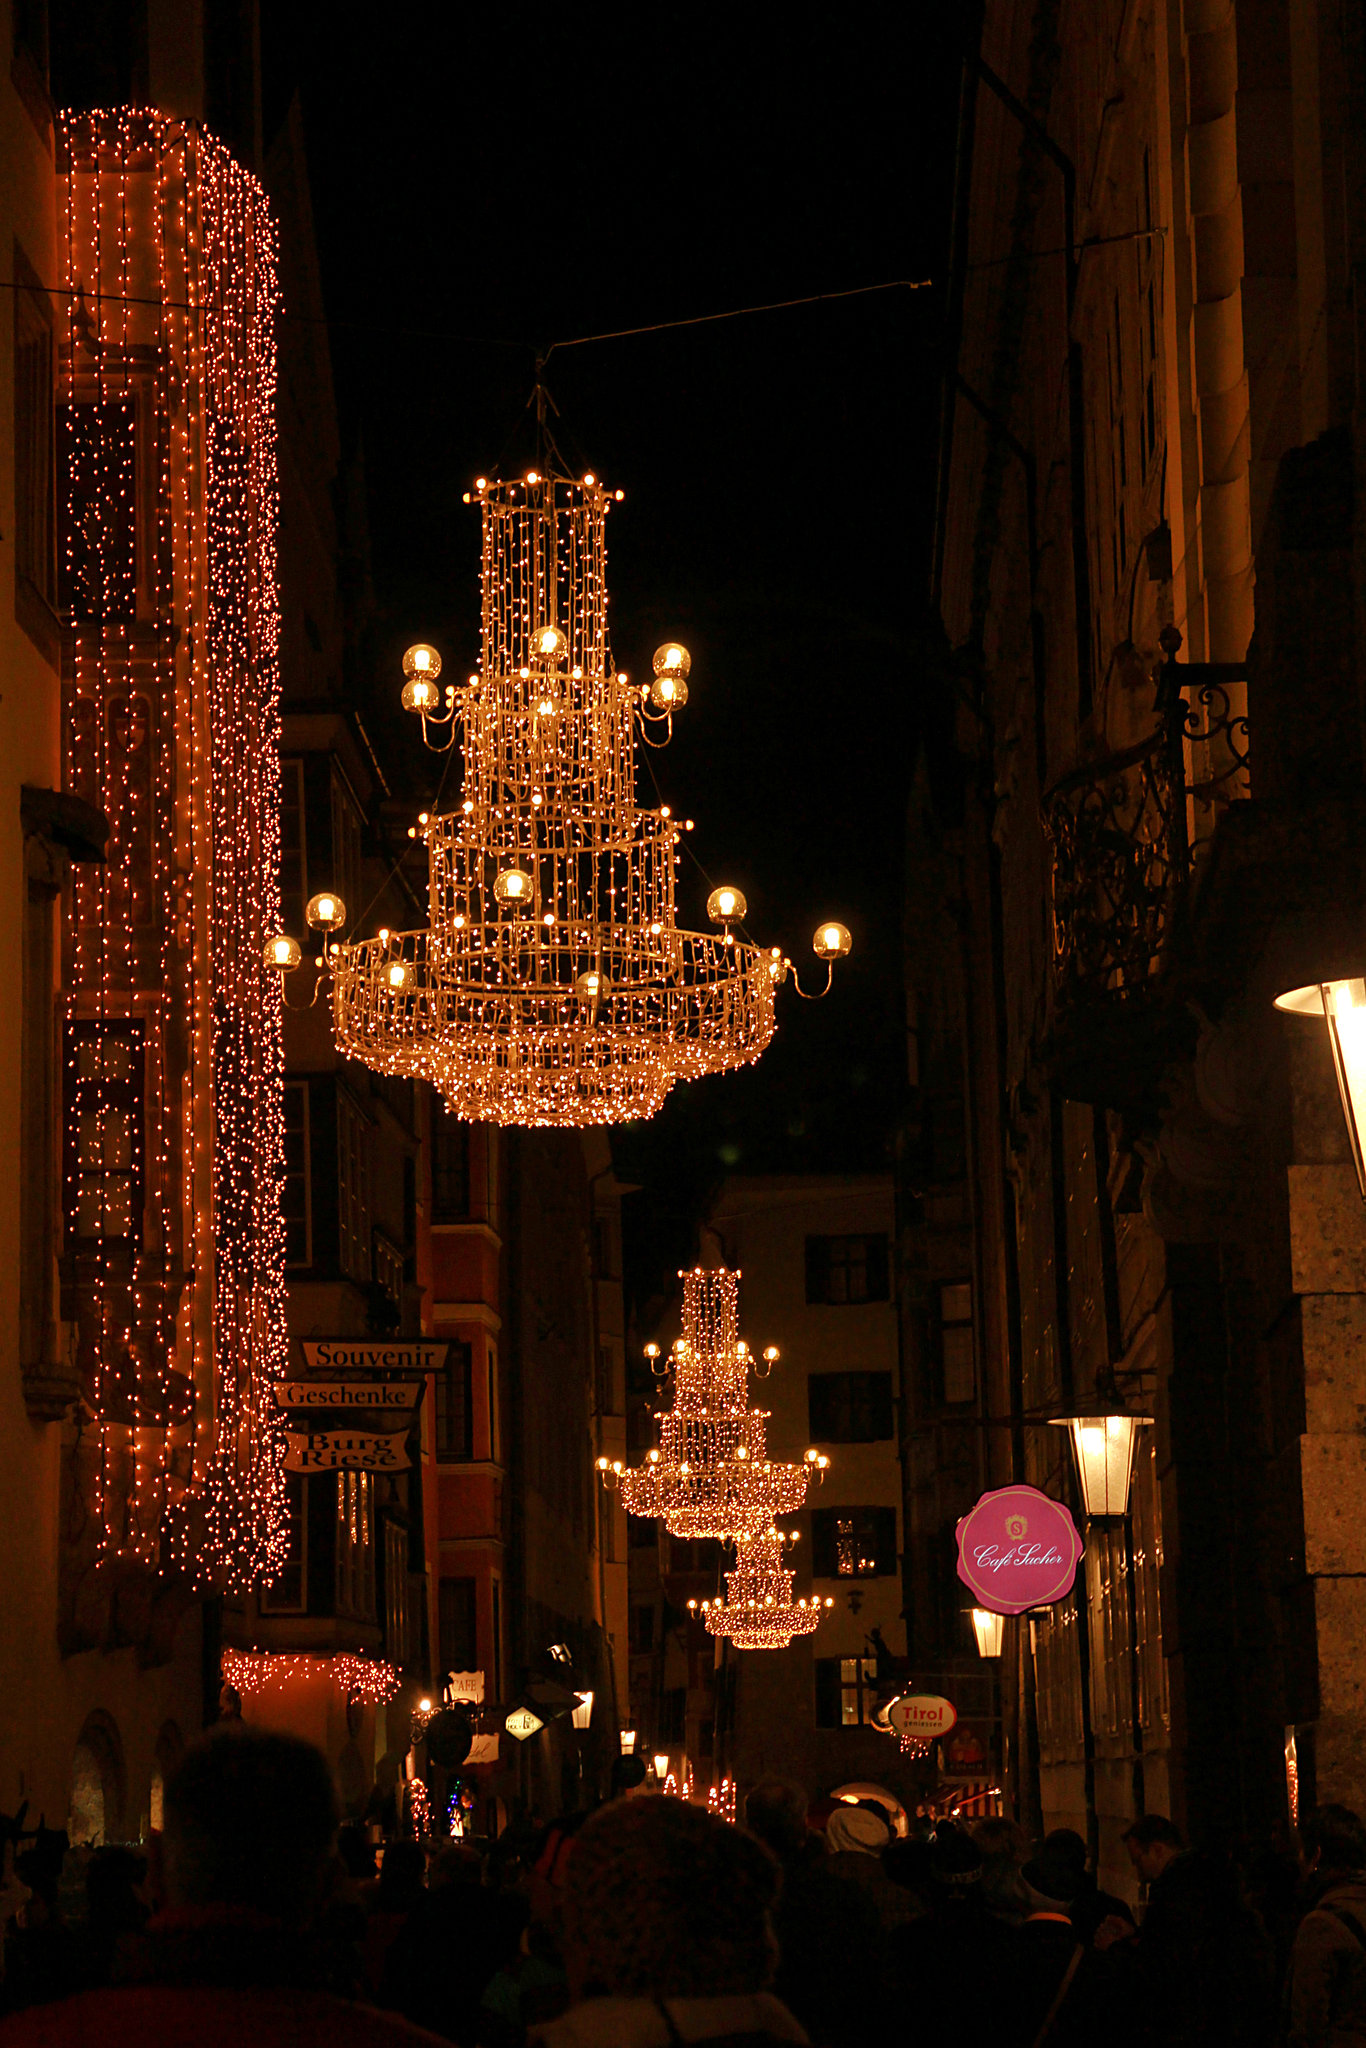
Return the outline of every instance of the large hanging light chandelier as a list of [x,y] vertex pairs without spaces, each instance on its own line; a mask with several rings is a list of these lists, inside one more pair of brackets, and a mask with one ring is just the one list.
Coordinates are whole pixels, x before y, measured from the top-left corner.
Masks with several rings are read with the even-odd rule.
[[[609,1484],[618,1483],[628,1513],[660,1519],[678,1537],[730,1540],[764,1531],[777,1515],[793,1512],[803,1504],[811,1476],[824,1473],[829,1459],[810,1448],[801,1464],[771,1461],[766,1442],[768,1411],[748,1405],[748,1374],[753,1361],[748,1344],[738,1336],[738,1271],[698,1267],[683,1273],[682,1335],[674,1342],[669,1366],[659,1367],[659,1346],[646,1347],[657,1370],[674,1373],[674,1407],[657,1413],[660,1441],[641,1466],[629,1471],[620,1462],[599,1458],[598,1469]],[[778,1358],[776,1346],[763,1352],[766,1372]]]
[[[623,492],[607,490],[592,472],[575,479],[550,466],[505,482],[479,478],[471,494],[483,517],[480,667],[462,686],[440,685],[441,655],[425,642],[407,650],[403,699],[434,751],[448,751],[462,734],[463,782],[453,809],[418,820],[429,863],[429,929],[328,946],[337,1046],[380,1072],[430,1080],[457,1117],[507,1124],[580,1125],[653,1115],[676,1080],[728,1070],[756,1060],[774,1032],[774,994],[793,968],[779,947],[764,951],[744,937],[745,898],[737,887],[713,888],[706,909],[717,931],[707,935],[677,928],[674,897],[680,845],[692,822],[635,803],[636,740],[662,746],[688,696],[689,653],[674,641],[656,650],[650,681],[635,686],[613,663],[606,626],[605,522]],[[812,948],[828,968],[851,948],[849,930],[833,920],[818,926]],[[287,974],[299,958],[283,934],[265,962]]]
[[[711,1636],[728,1638],[737,1649],[785,1649],[795,1637],[815,1631],[823,1604],[814,1594],[810,1599],[793,1597],[795,1572],[783,1564],[784,1544],[798,1541],[796,1532],[784,1532],[773,1526],[737,1541],[737,1565],[726,1573],[727,1597],[688,1603],[691,1609],[700,1613]],[[829,1597],[823,1603],[826,1609],[834,1605]]]

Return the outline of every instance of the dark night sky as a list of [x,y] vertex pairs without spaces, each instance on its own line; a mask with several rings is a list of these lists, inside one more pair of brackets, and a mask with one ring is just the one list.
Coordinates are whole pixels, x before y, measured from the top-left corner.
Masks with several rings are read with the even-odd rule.
[[[561,338],[944,271],[957,84],[949,37],[926,29],[926,10],[898,5],[772,7],[395,6],[371,11],[365,37],[339,35],[334,8],[272,0],[263,8],[268,124],[300,89],[344,436],[363,445],[377,606],[373,690],[393,693],[402,646],[430,637],[458,674],[477,649],[477,516],[461,499],[475,473],[521,458],[535,350]],[[922,686],[915,657],[931,506],[941,293],[900,291],[555,352],[547,369],[563,452],[628,492],[608,526],[616,660],[639,675],[660,638],[677,633],[693,651],[692,695],[668,753],[651,756],[664,798],[698,821],[690,846],[710,876],[745,889],[754,937],[782,945],[815,976],[809,935],[822,915],[844,919],[857,947],[824,1005],[780,997],[780,1033],[758,1067],[677,1090],[654,1122],[619,1133],[618,1166],[646,1189],[630,1206],[637,1286],[689,1256],[699,1194],[719,1172],[872,1166],[888,1159],[903,1074],[900,921],[902,819]],[[680,920],[702,925],[706,883],[684,862]]]

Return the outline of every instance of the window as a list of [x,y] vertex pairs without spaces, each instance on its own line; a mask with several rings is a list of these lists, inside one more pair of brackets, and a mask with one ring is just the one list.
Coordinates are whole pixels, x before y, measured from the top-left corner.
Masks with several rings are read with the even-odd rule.
[[438,1582],[439,1663],[442,1679],[448,1672],[480,1669],[477,1648],[477,1585],[473,1578],[443,1577]]
[[361,813],[354,797],[337,764],[332,761],[331,782],[332,871],[328,882],[341,896],[351,916],[355,917],[360,910],[361,864]]
[[16,604],[22,611],[23,594],[33,593],[50,612],[56,600],[56,562],[54,460],[53,318],[48,298],[17,246],[13,253],[16,279],[28,288],[14,294],[14,524]]
[[886,1234],[847,1236],[808,1236],[806,1240],[806,1301],[813,1304],[846,1305],[889,1300],[889,1260]]
[[375,1230],[373,1238],[373,1268],[374,1280],[401,1315],[403,1299],[404,1273],[404,1257],[402,1252],[383,1231]]
[[469,1126],[453,1116],[444,1107],[433,1104],[432,1117],[432,1221],[436,1223],[468,1220],[470,1213]]
[[[304,907],[309,897],[304,762],[292,757],[281,762],[281,855],[280,860],[282,919],[284,930],[301,935],[305,932]],[[359,905],[347,905],[354,912]]]
[[141,1243],[144,1175],[144,1059],[142,1022],[133,1020],[79,1020],[69,1022],[66,1033],[65,1228],[72,1246],[92,1248],[122,1240],[132,1249]]
[[651,1654],[655,1647],[655,1609],[653,1604],[634,1603],[630,1612],[630,1653],[637,1655]]
[[445,1371],[435,1377],[435,1451],[438,1459],[449,1461],[466,1461],[473,1458],[472,1347],[468,1342],[453,1341],[449,1344]]
[[375,1603],[375,1559],[372,1473],[343,1470],[337,1474],[336,1607],[338,1614],[365,1620],[373,1619]]
[[311,1200],[309,1086],[307,1082],[286,1082],[284,1090],[284,1129],[285,1173],[282,1193],[287,1267],[306,1267],[312,1265],[312,1204]]
[[369,1150],[367,1120],[350,1097],[340,1091],[337,1098],[339,1166],[339,1258],[342,1271],[350,1278],[365,1285],[372,1279],[369,1182]]
[[812,1573],[819,1578],[862,1578],[894,1575],[897,1569],[895,1509],[882,1506],[861,1507],[851,1506],[815,1510],[812,1515]]
[[975,1395],[975,1372],[972,1287],[970,1281],[955,1281],[939,1287],[940,1351],[942,1374],[942,1398],[945,1404],[971,1402]]
[[875,1658],[849,1658],[819,1658],[815,1659],[816,1725],[825,1728],[871,1725],[877,1695]]
[[668,1569],[672,1573],[706,1574],[715,1572],[719,1560],[720,1544],[712,1539],[670,1537]]
[[403,1524],[387,1518],[384,1527],[385,1650],[390,1662],[400,1669],[413,1660],[413,1646],[409,1639],[410,1622],[408,1600],[408,1536]]
[[812,1375],[808,1376],[809,1434],[813,1443],[842,1443],[890,1440],[894,1436],[893,1419],[892,1380],[891,1372],[850,1372]]
[[59,541],[60,575],[58,590],[61,609],[76,621],[131,622],[137,610],[136,481],[136,409],[128,399],[62,405],[56,413],[62,476]]
[[286,1551],[282,1567],[273,1582],[263,1590],[261,1604],[264,1613],[303,1613],[307,1607],[307,1478],[298,1474],[284,1474]]

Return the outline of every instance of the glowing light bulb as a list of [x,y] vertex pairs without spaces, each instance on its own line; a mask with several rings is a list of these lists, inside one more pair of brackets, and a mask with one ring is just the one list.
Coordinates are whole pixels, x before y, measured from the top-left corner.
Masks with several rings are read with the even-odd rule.
[[567,651],[567,637],[557,624],[550,623],[537,628],[532,637],[532,649],[538,658],[548,662],[561,660]]
[[539,472],[534,469],[530,469],[526,474],[526,482],[531,485],[535,485],[541,480]]
[[404,709],[409,712],[424,713],[435,709],[438,702],[438,693],[434,684],[425,678],[416,678],[405,683],[401,693],[401,702]]
[[819,926],[813,938],[813,949],[817,956],[830,961],[847,955],[851,952],[852,941],[850,932],[843,924],[832,921]]
[[323,891],[312,897],[306,907],[306,917],[310,928],[328,931],[340,929],[346,921],[346,907],[342,898],[333,891]]
[[287,935],[279,934],[267,941],[263,952],[264,964],[282,971],[288,971],[297,967],[301,960],[301,950],[297,942]]
[[608,992],[609,984],[600,970],[590,969],[581,973],[576,979],[575,990],[581,999],[595,1001]]
[[688,686],[680,675],[666,674],[656,678],[649,688],[649,700],[658,710],[665,711],[682,708],[688,702]]
[[442,664],[440,655],[434,647],[426,643],[416,643],[406,650],[402,658],[402,667],[405,678],[411,680],[420,678],[434,684],[441,674]]
[[386,976],[389,986],[394,990],[402,989],[407,983],[409,979],[409,969],[405,962],[395,961],[390,963],[386,971]]
[[713,890],[706,901],[707,916],[715,922],[728,922],[732,920],[743,920],[747,913],[747,902],[742,892],[729,885],[724,885]]
[[419,1711],[423,1713],[431,1713],[433,1704],[430,1698],[425,1696],[419,1700]]
[[497,876],[494,886],[495,898],[502,903],[518,903],[530,898],[533,888],[532,877],[524,871],[514,868],[503,871]]
[[691,658],[686,648],[675,642],[668,642],[657,648],[652,658],[652,668],[656,677],[671,676],[681,679],[686,678],[690,672]]

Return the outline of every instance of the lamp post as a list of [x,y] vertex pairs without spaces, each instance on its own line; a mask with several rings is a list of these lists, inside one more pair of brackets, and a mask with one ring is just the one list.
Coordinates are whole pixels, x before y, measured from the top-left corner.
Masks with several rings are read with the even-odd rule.
[[1274,999],[1276,1008],[1293,1015],[1323,1017],[1327,1027],[1329,1044],[1353,1162],[1362,1196],[1366,1198],[1366,979],[1354,977],[1300,986],[1283,992]]
[[970,1613],[979,1656],[984,1660],[1000,1658],[1003,1652],[1004,1615],[984,1608],[973,1608]]
[[1123,1408],[1113,1390],[1102,1387],[1096,1405],[1087,1412],[1052,1419],[1052,1426],[1066,1428],[1070,1432],[1084,1515],[1089,1519],[1123,1518],[1128,1514],[1137,1430],[1151,1423],[1153,1417],[1133,1415]]

